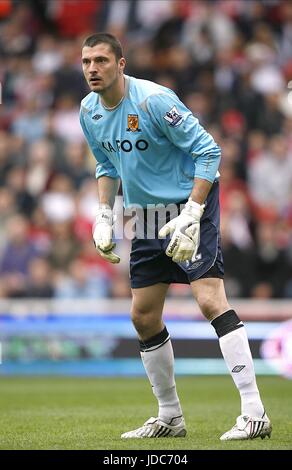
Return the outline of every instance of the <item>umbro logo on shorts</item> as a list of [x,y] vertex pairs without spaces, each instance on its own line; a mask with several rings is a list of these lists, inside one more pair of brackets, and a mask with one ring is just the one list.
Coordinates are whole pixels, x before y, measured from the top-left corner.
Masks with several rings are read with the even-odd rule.
[[239,365],[235,366],[232,370],[233,373],[239,373],[244,367],[245,369],[245,365]]
[[204,265],[204,261],[197,261],[199,262],[195,262],[191,264],[189,264],[188,263],[187,268],[195,269],[199,268],[203,263]]

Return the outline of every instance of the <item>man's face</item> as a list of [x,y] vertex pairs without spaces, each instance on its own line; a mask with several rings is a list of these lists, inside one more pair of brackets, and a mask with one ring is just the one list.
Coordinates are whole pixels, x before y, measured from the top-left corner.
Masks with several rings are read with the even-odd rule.
[[117,62],[114,54],[108,44],[101,43],[93,47],[84,46],[82,50],[82,62],[83,72],[91,90],[97,93],[102,93],[109,89],[113,85],[117,82],[120,75],[123,71],[125,64],[125,60],[122,58]]

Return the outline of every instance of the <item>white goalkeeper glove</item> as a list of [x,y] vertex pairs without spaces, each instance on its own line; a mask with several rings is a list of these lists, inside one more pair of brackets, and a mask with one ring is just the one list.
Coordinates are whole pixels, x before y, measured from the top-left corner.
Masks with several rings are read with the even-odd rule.
[[176,217],[162,227],[159,232],[159,238],[165,238],[168,234],[173,235],[167,247],[166,251],[166,255],[173,258],[171,259],[175,262],[180,262],[188,260],[194,260],[200,243],[200,220],[204,212],[205,204],[201,205],[189,199],[179,216]]
[[109,206],[105,205],[101,205],[98,209],[96,218],[93,227],[93,238],[96,249],[100,256],[106,260],[110,262],[115,264],[120,262],[120,257],[111,251],[115,248],[116,244],[112,242],[113,222],[113,214],[112,210]]

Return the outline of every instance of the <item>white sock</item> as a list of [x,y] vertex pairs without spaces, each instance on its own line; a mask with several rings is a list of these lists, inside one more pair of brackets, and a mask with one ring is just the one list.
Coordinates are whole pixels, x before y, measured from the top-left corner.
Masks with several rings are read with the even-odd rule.
[[[174,358],[172,346],[170,339],[166,339],[162,344],[153,346],[140,352],[143,364],[150,382],[152,386],[153,392],[158,401],[159,407],[159,418],[166,423],[178,424],[182,415],[182,411],[176,389],[174,374]],[[177,417],[179,419],[172,419]]]
[[241,414],[246,414],[255,417],[262,417],[264,413],[264,409],[257,386],[256,381],[253,362],[250,350],[246,331],[244,327],[241,327],[230,332],[219,338],[219,342],[222,353],[228,368],[241,397]]

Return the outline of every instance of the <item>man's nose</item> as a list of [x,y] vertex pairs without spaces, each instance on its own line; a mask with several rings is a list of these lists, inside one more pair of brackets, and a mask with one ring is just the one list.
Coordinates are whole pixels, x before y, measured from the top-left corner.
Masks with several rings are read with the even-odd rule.
[[96,73],[98,69],[98,68],[97,64],[93,61],[91,62],[90,62],[88,71],[90,72],[88,73],[94,73],[94,72]]

